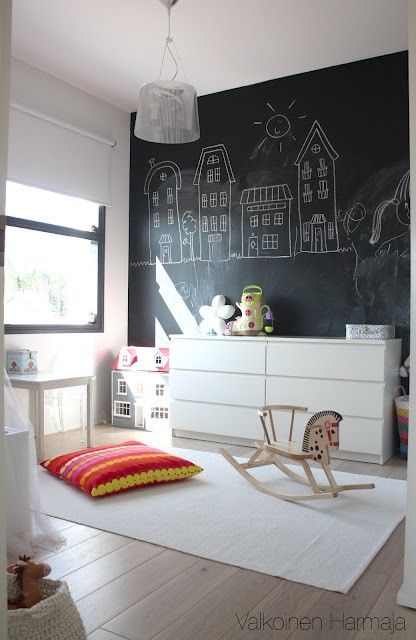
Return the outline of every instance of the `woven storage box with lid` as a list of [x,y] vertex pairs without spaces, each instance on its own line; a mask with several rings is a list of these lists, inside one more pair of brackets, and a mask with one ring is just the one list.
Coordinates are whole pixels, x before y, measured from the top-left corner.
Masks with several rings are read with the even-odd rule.
[[400,453],[402,457],[407,458],[408,450],[408,434],[409,412],[409,395],[403,395],[395,398],[396,414],[397,418],[397,422],[400,440]]
[[[8,626],[8,640],[86,640],[86,634],[84,626],[65,582],[43,578],[38,581],[44,598],[32,608],[9,610],[7,622]],[[18,592],[16,577],[7,573],[8,587],[8,597],[13,598],[17,596]]]

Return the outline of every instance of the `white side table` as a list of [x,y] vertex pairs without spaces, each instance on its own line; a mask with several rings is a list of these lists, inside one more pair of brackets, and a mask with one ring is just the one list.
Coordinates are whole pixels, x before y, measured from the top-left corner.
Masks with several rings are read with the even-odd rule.
[[29,413],[29,418],[34,426],[36,439],[36,447],[38,460],[44,460],[44,394],[45,390],[55,389],[76,386],[86,386],[87,390],[87,447],[91,447],[92,433],[93,393],[93,387],[94,375],[90,374],[87,375],[75,376],[68,374],[59,374],[51,372],[40,372],[36,374],[19,375],[15,374],[9,374],[10,382],[14,388],[19,388],[28,390],[30,394]]

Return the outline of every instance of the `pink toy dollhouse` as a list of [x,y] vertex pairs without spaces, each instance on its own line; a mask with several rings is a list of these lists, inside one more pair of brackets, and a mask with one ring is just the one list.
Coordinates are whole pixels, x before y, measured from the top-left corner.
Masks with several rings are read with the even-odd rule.
[[112,424],[119,427],[149,429],[159,425],[169,425],[169,396],[168,392],[169,348],[143,347],[135,347],[127,346],[122,348],[113,362],[112,379]]

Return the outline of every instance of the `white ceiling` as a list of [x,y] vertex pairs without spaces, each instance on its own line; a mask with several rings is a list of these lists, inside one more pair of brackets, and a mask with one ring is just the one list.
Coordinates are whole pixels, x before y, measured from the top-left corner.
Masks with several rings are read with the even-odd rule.
[[[181,0],[172,11],[172,29],[189,80],[201,95],[292,74],[407,49],[407,0]],[[166,11],[158,0],[13,0],[13,56],[129,111],[135,111],[139,85],[158,76],[167,23]]]

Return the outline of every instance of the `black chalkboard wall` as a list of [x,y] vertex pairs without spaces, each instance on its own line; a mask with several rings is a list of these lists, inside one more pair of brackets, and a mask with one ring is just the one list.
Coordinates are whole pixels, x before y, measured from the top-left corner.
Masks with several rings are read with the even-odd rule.
[[[168,335],[184,329],[183,301],[196,320],[201,320],[197,309],[221,292],[234,304],[246,284],[260,284],[276,318],[276,334],[295,336],[345,336],[345,323],[395,323],[397,336],[404,338],[404,355],[408,353],[410,280],[409,239],[409,166],[407,52],[402,52],[200,97],[199,102],[201,137],[197,142],[183,145],[162,145],[143,142],[133,136],[135,113],[131,121],[129,327],[129,344],[154,345],[155,317]],[[163,264],[156,283],[156,263]]]

